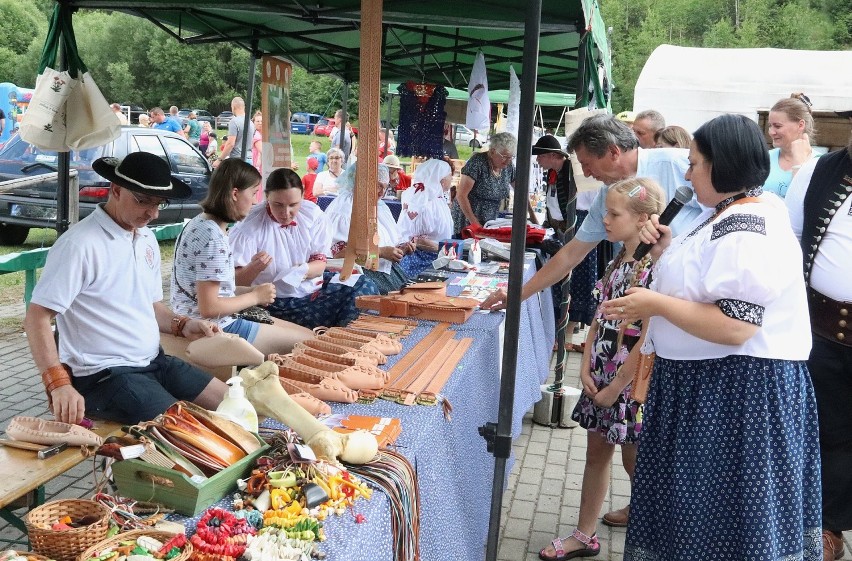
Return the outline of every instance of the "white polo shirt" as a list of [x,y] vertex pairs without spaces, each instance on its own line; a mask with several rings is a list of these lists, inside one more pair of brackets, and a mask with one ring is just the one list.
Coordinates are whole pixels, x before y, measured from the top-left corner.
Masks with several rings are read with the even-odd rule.
[[75,376],[87,376],[113,366],[146,366],[158,355],[160,335],[152,304],[163,299],[159,246],[153,232],[147,228],[138,229],[135,234],[120,227],[99,205],[94,212],[61,236],[50,250],[40,279],[34,290],[32,301],[57,313],[60,361],[70,366]]

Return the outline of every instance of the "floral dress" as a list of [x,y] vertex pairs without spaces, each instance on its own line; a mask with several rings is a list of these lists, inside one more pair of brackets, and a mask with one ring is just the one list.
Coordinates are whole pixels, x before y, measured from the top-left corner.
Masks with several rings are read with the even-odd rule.
[[[602,408],[594,404],[593,398],[583,393],[580,397],[571,418],[588,430],[600,432],[609,444],[633,443],[638,440],[642,424],[642,405],[630,398],[631,387],[629,384],[621,393],[612,407]],[[631,323],[625,330],[621,346],[617,348],[620,322],[606,320],[600,312],[596,310],[597,330],[590,358],[590,372],[597,388],[601,389],[609,385],[615,377],[618,369],[625,361],[630,351],[637,342],[641,333],[641,322]],[[602,280],[596,282],[594,293],[598,303],[623,296],[627,289],[633,286],[645,287],[651,280],[651,260],[645,260],[639,264],[639,270],[633,275],[634,261],[621,262],[613,269],[605,287]]]
[[[473,179],[474,183],[468,197],[472,211],[483,227],[489,220],[497,219],[502,201],[509,197],[511,185],[515,179],[515,168],[512,163],[501,171],[499,176],[493,176],[488,160],[488,152],[482,152],[473,155],[462,169],[461,173]],[[453,204],[452,211],[454,226],[454,233],[458,233],[470,223],[463,213],[457,199]]]

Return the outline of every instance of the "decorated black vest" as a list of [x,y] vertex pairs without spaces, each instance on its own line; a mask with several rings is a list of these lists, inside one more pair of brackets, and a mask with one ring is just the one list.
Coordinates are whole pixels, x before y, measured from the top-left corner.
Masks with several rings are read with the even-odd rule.
[[814,260],[826,229],[839,208],[852,192],[852,161],[846,149],[842,149],[820,157],[817,163],[804,199],[803,212],[804,216],[801,242],[804,259],[804,271],[806,283],[808,284]]
[[[576,211],[576,185],[573,179],[573,173],[571,163],[567,158],[561,169],[558,173],[553,170],[548,170],[547,175],[547,183],[546,187],[549,195],[551,189],[555,189],[558,205],[563,217],[563,221],[566,226],[566,231],[573,233],[568,238],[574,237],[572,227],[575,223]],[[548,221],[552,223],[549,210],[547,214]]]

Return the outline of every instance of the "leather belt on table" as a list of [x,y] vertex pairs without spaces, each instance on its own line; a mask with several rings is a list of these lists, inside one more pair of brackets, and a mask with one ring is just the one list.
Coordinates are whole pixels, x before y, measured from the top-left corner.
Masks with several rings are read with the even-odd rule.
[[852,346],[852,330],[850,326],[852,310],[852,303],[836,301],[818,292],[812,288],[808,288],[808,299],[812,332],[831,341],[847,346]]

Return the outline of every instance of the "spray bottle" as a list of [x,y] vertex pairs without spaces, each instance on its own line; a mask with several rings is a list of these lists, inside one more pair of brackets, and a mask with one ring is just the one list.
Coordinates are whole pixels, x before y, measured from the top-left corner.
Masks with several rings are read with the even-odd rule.
[[215,412],[240,425],[247,430],[254,433],[258,433],[258,418],[255,409],[245,396],[245,391],[242,385],[242,378],[235,376],[226,381],[230,386],[227,395],[220,404]]

